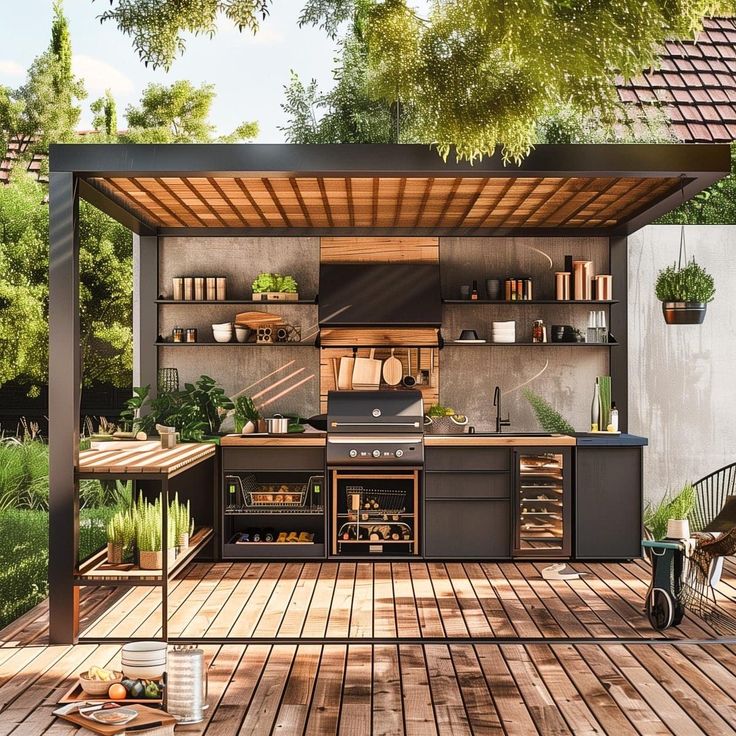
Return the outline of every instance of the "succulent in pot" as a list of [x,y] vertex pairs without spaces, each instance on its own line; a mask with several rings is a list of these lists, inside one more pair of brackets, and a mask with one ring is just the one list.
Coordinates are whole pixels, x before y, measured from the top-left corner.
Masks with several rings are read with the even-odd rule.
[[692,258],[683,268],[675,264],[662,269],[659,273],[656,281],[655,290],[656,296],[662,303],[663,314],[667,324],[701,324],[705,317],[707,304],[713,300],[715,295],[714,278]]
[[107,538],[107,560],[109,564],[121,564],[124,560],[135,539],[135,524],[132,513],[120,511],[113,516],[107,524],[106,530]]

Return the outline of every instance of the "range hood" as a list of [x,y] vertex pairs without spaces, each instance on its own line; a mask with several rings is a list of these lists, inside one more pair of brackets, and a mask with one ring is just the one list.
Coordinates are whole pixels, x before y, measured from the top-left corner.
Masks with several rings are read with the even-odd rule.
[[439,263],[391,264],[384,263],[351,264],[325,263],[320,266],[319,299],[319,328],[365,328],[392,329],[440,328],[442,311]]

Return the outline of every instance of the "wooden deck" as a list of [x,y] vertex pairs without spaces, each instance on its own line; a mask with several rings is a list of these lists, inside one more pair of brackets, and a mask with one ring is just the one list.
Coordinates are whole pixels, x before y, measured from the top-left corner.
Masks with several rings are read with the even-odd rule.
[[[556,734],[679,734],[686,736],[736,734],[736,660],[733,647],[724,645],[664,644],[431,644],[302,644],[204,645],[209,666],[209,704],[206,723],[180,728],[176,732],[222,736],[280,734],[326,736],[333,734],[414,734],[418,736],[437,734],[500,734],[526,736]],[[115,666],[119,661],[116,645],[80,645],[73,647],[0,648],[0,734],[61,736],[77,732],[53,718],[51,712],[76,673],[92,664]]]
[[[231,734],[417,734],[541,734],[736,734],[736,641],[721,639],[704,623],[691,615],[666,637],[651,630],[642,612],[647,569],[642,561],[622,564],[574,564],[588,574],[578,582],[545,582],[541,578],[542,563],[435,564],[413,563],[245,563],[193,564],[171,585],[171,634],[200,640],[209,664],[210,706],[205,723],[176,731],[223,736]],[[47,646],[47,608],[42,604],[0,634],[0,735],[71,734],[76,732],[51,717],[52,708],[79,672],[91,664],[119,666],[119,644],[85,643],[72,647]],[[155,636],[158,632],[158,590],[88,589],[82,597],[83,635],[98,637]],[[736,568],[729,564],[723,593],[736,596]]]

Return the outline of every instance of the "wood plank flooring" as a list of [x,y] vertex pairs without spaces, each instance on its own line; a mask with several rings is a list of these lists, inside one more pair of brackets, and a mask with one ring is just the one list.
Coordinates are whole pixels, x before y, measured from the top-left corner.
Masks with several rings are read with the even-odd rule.
[[[626,563],[573,563],[585,576],[574,582],[546,581],[540,575],[545,563],[526,562],[506,563],[416,562],[194,563],[171,584],[169,596],[169,636],[198,640],[223,641],[252,638],[266,641],[419,640],[663,640],[668,639],[711,640],[719,637],[707,623],[689,614],[679,627],[660,633],[653,630],[642,613],[648,582],[648,567],[642,560]],[[82,636],[90,639],[160,635],[160,590],[140,587],[105,602],[101,590],[95,590],[86,605]],[[37,622],[17,627],[5,641],[12,644],[18,635],[26,642],[43,643],[45,630],[42,614]],[[724,608],[736,615],[736,606],[726,596],[736,596],[736,568],[729,566],[722,588]]]
[[[177,733],[218,735],[375,735],[490,734],[528,736],[554,734],[679,734],[686,736],[736,734],[736,672],[734,647],[721,644],[515,644],[468,643],[319,644],[204,644],[209,676],[209,708],[202,724],[177,728]],[[120,651],[114,645],[79,645],[72,647],[9,647],[0,651],[0,735],[23,736],[73,734],[76,730],[53,718],[51,711],[77,672],[92,664],[117,666]]]
[[[722,638],[692,615],[666,637],[651,630],[641,609],[647,586],[647,566],[639,561],[630,563],[573,565],[588,574],[576,582],[548,582],[541,578],[542,563],[195,563],[170,584],[170,624],[174,634],[199,640],[208,664],[210,706],[203,724],[178,728],[177,732],[213,735],[374,736],[608,734],[640,736],[675,734],[684,736],[736,734],[736,641]],[[112,643],[84,643],[71,647],[47,646],[48,607],[43,603],[0,633],[0,736],[67,736],[77,731],[52,717],[53,708],[79,672],[93,665],[119,667],[119,646]],[[159,589],[115,590],[87,589],[82,597],[82,631],[89,637],[155,636],[159,629]],[[736,567],[729,562],[721,593],[736,597]],[[228,637],[253,637],[252,641],[227,641]]]

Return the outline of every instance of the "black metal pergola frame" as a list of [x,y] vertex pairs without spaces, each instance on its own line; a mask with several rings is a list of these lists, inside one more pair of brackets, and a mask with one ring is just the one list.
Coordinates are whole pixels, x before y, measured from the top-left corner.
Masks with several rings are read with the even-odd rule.
[[[49,288],[49,335],[50,537],[49,571],[50,593],[50,642],[63,645],[77,641],[78,588],[74,576],[78,561],[79,500],[77,470],[79,455],[79,423],[81,386],[79,312],[79,201],[81,197],[133,231],[139,255],[153,268],[159,237],[168,236],[424,236],[486,237],[515,235],[560,236],[596,235],[609,237],[612,274],[623,294],[627,293],[626,236],[679,205],[682,197],[690,198],[730,172],[730,148],[726,145],[647,144],[643,145],[570,145],[538,146],[518,165],[504,164],[499,153],[472,164],[450,158],[445,162],[427,145],[260,145],[254,144],[146,145],[71,144],[51,146],[49,184],[50,228]],[[583,177],[681,178],[683,187],[644,207],[614,228],[348,228],[228,228],[160,227],[142,215],[114,200],[91,180],[112,177],[214,176],[415,177]],[[625,429],[628,358],[626,345],[627,311],[625,298],[611,310],[611,329],[619,338],[619,347],[611,357],[611,372],[617,374],[624,398],[620,407]],[[134,313],[156,298],[156,285],[149,283],[148,290],[139,290],[140,304],[134,306]],[[134,347],[140,351],[154,351],[155,328],[153,333],[140,338]]]

